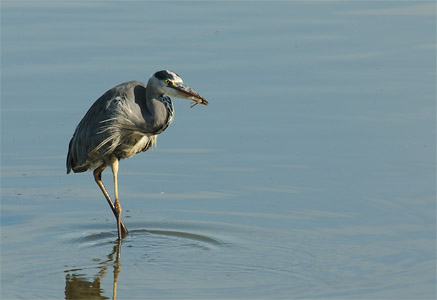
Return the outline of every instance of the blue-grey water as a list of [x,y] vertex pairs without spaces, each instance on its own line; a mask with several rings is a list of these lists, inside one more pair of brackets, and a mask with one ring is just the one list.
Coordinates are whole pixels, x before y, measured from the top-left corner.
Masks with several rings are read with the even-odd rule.
[[[415,299],[436,299],[436,5],[435,1],[122,1],[1,1],[1,299]],[[159,136],[157,148],[120,162],[119,185],[123,216],[130,233],[118,247],[115,220],[91,173],[65,175],[65,155],[74,129],[91,104],[108,89],[127,80],[147,81],[151,73],[166,68],[173,70],[211,103],[207,107],[199,105],[191,109],[187,100],[174,99],[176,114],[174,123]],[[110,169],[102,177],[112,195]]]

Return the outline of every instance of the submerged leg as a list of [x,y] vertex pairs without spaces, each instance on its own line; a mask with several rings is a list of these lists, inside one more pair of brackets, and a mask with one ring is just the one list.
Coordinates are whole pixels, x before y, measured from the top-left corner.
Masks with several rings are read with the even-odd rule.
[[[102,164],[102,165],[95,169],[93,173],[96,182],[103,193],[115,216],[117,219],[117,213],[116,208],[111,200],[107,191],[103,184],[102,180],[101,179],[101,174],[103,171],[107,166],[106,164]],[[128,231],[121,219],[120,220],[120,224],[122,232],[123,237],[124,236],[128,234]],[[118,223],[119,223],[117,220],[117,228],[119,228]],[[117,194],[116,199],[118,199],[118,195]]]
[[122,239],[121,222],[121,214],[122,208],[119,202],[118,195],[118,186],[117,177],[119,165],[119,161],[116,157],[111,160],[111,167],[113,175],[114,185],[114,203],[117,221],[118,233],[118,237],[120,241]]

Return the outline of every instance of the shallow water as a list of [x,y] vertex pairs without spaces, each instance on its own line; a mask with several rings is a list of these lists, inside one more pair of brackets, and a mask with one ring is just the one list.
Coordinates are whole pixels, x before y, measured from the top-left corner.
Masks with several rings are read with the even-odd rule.
[[[436,29],[435,3],[429,2],[214,2],[37,2],[3,1],[1,13],[2,63],[1,98],[1,299],[221,299],[225,298],[264,299],[306,298],[365,299],[436,299],[435,111],[436,87]],[[95,99],[112,86],[131,79],[146,81],[151,72],[165,68],[172,69],[209,101],[210,106],[190,109],[187,101],[175,99],[176,121],[159,137],[157,148],[120,162],[119,185],[124,221],[131,233],[118,245],[114,218],[90,173],[65,175],[65,154],[75,126]],[[104,172],[103,180],[112,192],[110,170]]]

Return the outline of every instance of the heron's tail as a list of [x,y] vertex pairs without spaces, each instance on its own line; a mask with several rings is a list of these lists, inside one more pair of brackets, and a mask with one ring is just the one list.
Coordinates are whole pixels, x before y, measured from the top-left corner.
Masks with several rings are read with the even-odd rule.
[[67,155],[66,162],[67,173],[68,175],[71,171],[73,163],[73,160],[71,154],[71,150],[73,138],[72,138],[69,143],[69,147]]

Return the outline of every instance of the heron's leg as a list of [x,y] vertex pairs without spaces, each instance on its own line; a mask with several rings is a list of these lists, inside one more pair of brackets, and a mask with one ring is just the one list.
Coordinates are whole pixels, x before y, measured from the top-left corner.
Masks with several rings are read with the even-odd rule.
[[[101,174],[103,171],[107,166],[106,164],[102,164],[102,165],[95,169],[93,173],[94,174],[94,178],[97,184],[103,193],[115,216],[117,219],[117,215],[115,207],[112,201],[111,200],[106,188],[105,188],[101,179]],[[123,222],[120,219],[121,224],[121,228],[124,236],[125,235],[129,233]]]
[[118,231],[118,237],[120,241],[122,239],[121,224],[121,214],[122,208],[119,202],[118,195],[118,188],[117,177],[119,165],[119,161],[118,159],[114,157],[111,161],[111,167],[113,175],[114,183],[114,195],[115,199],[114,203],[117,221]]

